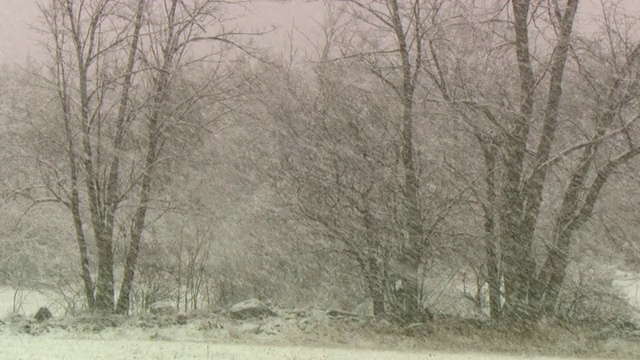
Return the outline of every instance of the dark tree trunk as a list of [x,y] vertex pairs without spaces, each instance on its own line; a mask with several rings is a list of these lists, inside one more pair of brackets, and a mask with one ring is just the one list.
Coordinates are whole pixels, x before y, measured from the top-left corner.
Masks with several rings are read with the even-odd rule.
[[544,264],[538,280],[544,286],[540,291],[536,300],[538,309],[541,316],[548,315],[554,315],[557,303],[564,280],[569,262],[568,254],[570,249],[571,241],[571,231],[564,231],[560,236],[556,244],[550,251]]
[[[139,35],[142,24],[142,20],[145,0],[138,0],[132,40],[127,61],[127,72],[124,79],[117,119],[116,136],[114,140],[114,148],[118,150],[121,148],[124,135],[124,127],[126,116],[126,112],[132,80],[135,61],[138,48]],[[139,240],[134,238],[141,235],[135,232],[135,224],[134,226],[131,243],[126,255],[124,276],[116,306],[116,313],[125,314],[129,311],[129,305],[133,279],[133,268],[137,260],[140,245]],[[119,154],[115,153],[110,169],[108,188],[108,223],[112,224],[117,210],[118,204]],[[146,171],[144,172],[142,188],[145,189]],[[138,221],[138,210],[134,216],[134,224]]]
[[393,296],[394,300],[393,307],[394,308],[393,313],[395,317],[405,323],[425,322],[432,319],[431,313],[421,304],[421,291],[416,280],[412,278],[402,277],[394,286]]
[[113,266],[113,250],[111,237],[101,233],[97,244],[98,250],[98,271],[96,284],[95,305],[95,310],[100,312],[111,313],[114,311],[114,298],[115,296]]
[[140,240],[141,232],[136,239],[133,239],[134,235],[132,233],[132,239],[127,251],[126,261],[125,259],[124,277],[121,285],[116,307],[116,313],[121,314],[127,314],[129,311],[131,294],[133,287],[133,283],[135,272],[135,268],[139,254],[141,241]]
[[93,310],[95,307],[94,286],[93,281],[91,276],[90,265],[86,240],[82,226],[82,222],[80,213],[78,195],[77,190],[72,190],[71,210],[74,223],[74,227],[76,235],[76,241],[78,245],[80,259],[81,275],[84,286],[84,291],[88,308],[89,310]]
[[522,217],[522,200],[519,190],[520,173],[513,162],[506,162],[506,170],[507,174],[502,192],[504,197],[501,213],[500,244],[504,269],[504,284],[506,305],[507,317],[518,318],[522,316],[521,312],[526,309],[527,298],[529,287],[530,274],[527,270],[527,262],[530,256],[530,245],[526,241],[526,234],[522,234],[519,221]]
[[375,317],[380,316],[385,314],[385,282],[381,267],[379,264],[379,260],[374,256],[370,256],[368,259],[368,268],[367,281],[369,290],[369,294],[373,303],[373,311]]
[[[91,274],[87,243],[83,227],[80,205],[78,170],[78,162],[76,153],[74,147],[74,137],[71,125],[71,113],[69,107],[69,102],[65,79],[58,86],[58,94],[64,119],[63,121],[67,145],[67,159],[69,163],[71,186],[72,186],[67,205],[71,213],[78,247],[82,281],[88,309],[91,310],[95,309],[94,285]],[[62,50],[56,41],[56,59],[60,61],[62,54]],[[60,77],[63,73],[63,67],[58,62],[57,67]]]
[[79,118],[81,133],[82,154],[81,161],[83,169],[90,216],[98,252],[98,273],[96,278],[95,295],[95,311],[112,312],[114,303],[113,250],[112,234],[109,227],[104,222],[104,209],[101,202],[101,193],[99,177],[95,162],[93,145],[94,137],[94,114],[92,110],[89,74],[90,68],[96,59],[95,54],[96,49],[92,41],[89,45],[87,38],[94,39],[99,32],[100,23],[99,19],[105,9],[106,4],[100,4],[92,15],[94,20],[89,23],[86,34],[80,34],[81,29],[75,14],[73,4],[70,2],[64,5],[64,11],[70,25],[70,36],[72,40],[75,52],[75,57],[78,74],[77,80],[79,100]]
[[503,251],[506,303],[509,316],[515,320],[531,318],[536,312],[530,300],[539,289],[536,277],[536,265],[532,251],[533,239],[542,199],[542,192],[548,170],[547,164],[555,137],[558,119],[558,109],[562,96],[562,83],[569,45],[569,41],[579,0],[568,0],[561,21],[561,29],[551,59],[549,90],[547,97],[541,136],[535,155],[534,170],[530,178],[525,178],[524,163],[530,123],[533,114],[535,83],[529,50],[529,14],[530,0],[512,0],[514,19],[515,41],[521,88],[521,103],[519,116],[514,119],[514,129],[507,140],[505,165],[506,170],[503,188],[504,204],[501,213],[501,247]]
[[[404,203],[408,241],[408,246],[406,256],[411,262],[415,272],[416,280],[410,283],[406,280],[405,288],[407,292],[404,301],[408,316],[421,317],[422,309],[423,288],[420,286],[428,256],[428,250],[420,205],[420,186],[416,168],[416,163],[414,147],[413,120],[413,112],[415,85],[420,64],[412,64],[410,50],[400,13],[400,6],[397,0],[389,0],[389,5],[392,28],[395,34],[401,65],[402,86],[399,91],[402,108],[402,119],[401,157],[404,173]],[[417,45],[415,51],[416,61],[419,62],[422,55],[421,45]],[[415,11],[412,19],[416,25],[420,23],[419,11]],[[420,42],[420,30],[417,26],[415,30],[416,41]]]
[[530,2],[526,0],[512,0],[515,34],[515,43],[520,81],[520,106],[519,113],[512,118],[513,130],[505,140],[504,159],[505,170],[502,188],[503,204],[500,210],[500,242],[504,271],[504,281],[506,305],[510,316],[515,314],[516,309],[520,309],[527,299],[529,283],[529,274],[525,267],[530,255],[526,238],[520,226],[522,216],[524,200],[520,190],[520,183],[522,176],[527,141],[530,128],[529,124],[534,108],[534,97],[535,83],[529,50],[528,19]]
[[[640,155],[640,147],[635,147],[610,160],[597,174],[590,187],[585,187],[586,173],[583,169],[590,166],[591,161],[585,160],[582,165],[574,174],[568,190],[565,195],[560,215],[556,224],[556,237],[554,246],[550,251],[538,278],[541,285],[537,300],[542,313],[552,313],[557,303],[569,262],[569,253],[573,233],[591,218],[595,204],[606,182],[619,166]],[[590,153],[591,145],[585,152],[586,159],[591,158]],[[579,199],[585,199],[581,203]]]
[[173,0],[168,14],[166,36],[162,56],[162,64],[154,84],[155,90],[152,103],[152,111],[149,117],[148,134],[145,164],[140,191],[137,209],[133,219],[131,241],[127,254],[122,285],[117,304],[117,312],[123,314],[128,312],[131,292],[141,244],[151,192],[151,184],[161,136],[160,125],[161,119],[166,115],[162,113],[162,106],[165,102],[170,82],[171,70],[174,65],[174,59],[180,42],[175,38],[179,35],[176,31],[176,10],[178,6],[178,0]]

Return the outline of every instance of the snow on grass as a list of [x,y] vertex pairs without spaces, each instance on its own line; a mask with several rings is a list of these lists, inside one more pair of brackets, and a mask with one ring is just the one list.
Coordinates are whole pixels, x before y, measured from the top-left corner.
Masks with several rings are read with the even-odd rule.
[[107,359],[111,360],[126,359],[187,359],[236,360],[350,360],[416,360],[420,359],[439,360],[515,360],[530,359],[561,360],[561,358],[541,357],[531,357],[489,354],[452,354],[423,352],[376,351],[372,350],[270,346],[235,345],[198,342],[179,342],[144,340],[136,340],[59,339],[46,337],[36,337],[25,335],[0,336],[0,359],[30,360],[51,359],[70,360],[83,359]]

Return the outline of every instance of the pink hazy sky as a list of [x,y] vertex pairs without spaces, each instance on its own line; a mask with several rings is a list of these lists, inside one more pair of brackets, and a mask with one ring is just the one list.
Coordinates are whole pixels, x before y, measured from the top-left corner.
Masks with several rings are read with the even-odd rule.
[[[279,29],[271,33],[267,42],[279,52],[283,51],[285,41],[288,37],[287,32],[291,31],[293,25],[299,31],[306,33],[320,33],[315,29],[323,19],[324,6],[321,1],[311,2],[304,0],[293,0],[289,2],[258,1],[235,7],[230,17],[238,16],[239,27],[246,31],[262,31],[271,30],[274,26]],[[42,18],[37,4],[51,0],[0,0],[0,63],[20,63],[29,58],[42,59],[45,52],[43,43],[46,39],[46,35],[35,30],[42,27]],[[283,39],[278,42],[274,39]]]
[[[44,51],[41,41],[45,35],[39,33],[33,29],[41,25],[41,19],[38,7],[38,2],[47,0],[0,0],[0,63],[21,63],[30,57],[36,59],[42,58]],[[241,24],[247,24],[250,30],[263,30],[273,25],[279,28],[279,35],[282,41],[272,40],[274,49],[279,52],[284,50],[284,43],[287,37],[286,32],[290,31],[293,25],[298,29],[306,33],[311,32],[318,26],[317,21],[322,21],[323,6],[320,0],[313,4],[306,0],[290,0],[292,1],[275,3],[266,1],[256,1],[248,6],[252,14],[244,18]],[[581,13],[580,24],[588,26],[590,17],[600,12],[601,0],[585,0],[581,0],[580,9]],[[602,0],[609,3],[616,2],[624,14],[640,18],[640,0]]]

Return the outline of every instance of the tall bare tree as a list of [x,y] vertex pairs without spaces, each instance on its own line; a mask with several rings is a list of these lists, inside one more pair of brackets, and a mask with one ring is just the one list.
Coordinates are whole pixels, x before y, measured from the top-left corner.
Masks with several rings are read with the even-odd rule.
[[399,236],[398,213],[401,209],[401,180],[396,174],[397,160],[397,142],[394,135],[398,130],[395,125],[386,121],[387,110],[379,95],[369,89],[362,89],[355,84],[359,67],[350,67],[346,64],[323,64],[318,67],[313,81],[289,70],[285,77],[282,70],[269,86],[269,90],[279,89],[265,104],[274,122],[273,132],[278,152],[277,166],[270,170],[280,200],[299,221],[319,233],[324,240],[317,245],[319,251],[330,251],[356,264],[357,276],[365,285],[367,296],[372,299],[374,315],[385,314],[389,282],[387,275],[390,257],[398,249],[393,239]]
[[[63,134],[66,160],[62,169],[51,167],[47,173],[47,188],[53,199],[66,205],[73,217],[88,308],[100,311],[123,313],[127,312],[148,211],[152,203],[154,190],[160,183],[156,169],[168,157],[162,157],[181,136],[191,136],[198,131],[183,131],[200,125],[198,112],[206,105],[215,102],[220,93],[214,88],[216,81],[226,76],[220,66],[206,69],[199,82],[188,84],[188,66],[194,66],[193,58],[206,59],[212,52],[195,56],[190,53],[196,41],[214,41],[220,44],[233,45],[231,37],[215,19],[216,12],[220,10],[217,2],[169,0],[159,3],[140,0],[126,2],[116,1],[52,0],[41,7],[51,39],[49,47],[52,59],[52,84],[55,88],[58,107],[54,110]],[[124,264],[124,272],[116,305],[115,301],[114,248],[117,237],[129,237]],[[97,274],[94,282],[92,275],[86,223],[90,224],[97,249]],[[130,223],[128,231],[116,232],[117,221]],[[123,204],[134,209],[132,216],[123,212]],[[214,30],[216,34],[211,36],[205,32]]]
[[[494,19],[507,19],[506,23],[495,21],[479,23],[477,17],[459,30],[468,34],[474,32],[485,34],[490,43],[476,35],[478,42],[461,46],[432,46],[430,77],[438,86],[445,100],[457,110],[457,115],[475,136],[483,152],[486,173],[484,213],[486,236],[500,241],[488,243],[487,256],[490,261],[489,277],[496,294],[492,296],[492,313],[500,314],[500,298],[505,298],[507,319],[524,319],[554,312],[571,257],[571,247],[575,234],[591,217],[602,189],[618,168],[638,155],[633,98],[637,97],[637,40],[629,36],[629,29],[621,29],[611,13],[603,11],[603,38],[577,32],[574,23],[579,10],[579,0],[536,2],[525,0],[512,0],[507,8],[482,9],[484,14],[491,13]],[[552,216],[553,228],[547,233],[541,228],[542,216]],[[504,282],[504,294],[500,294],[501,278]],[[576,130],[585,135],[576,137]]]
[[425,53],[423,45],[431,29],[430,20],[439,10],[443,1],[408,1],[386,0],[365,2],[350,0],[348,10],[362,29],[369,29],[359,33],[374,34],[381,42],[365,34],[356,44],[352,42],[343,48],[343,56],[359,58],[368,69],[396,95],[401,105],[398,115],[401,125],[401,147],[400,156],[404,180],[403,191],[404,215],[406,231],[406,239],[405,250],[398,259],[400,263],[411,268],[412,274],[405,274],[406,293],[409,298],[404,301],[406,316],[410,318],[419,319],[425,316],[424,301],[424,277],[430,254],[429,236],[423,210],[421,206],[421,187],[418,174],[415,138],[415,105],[418,100],[416,91],[424,75],[423,64]]

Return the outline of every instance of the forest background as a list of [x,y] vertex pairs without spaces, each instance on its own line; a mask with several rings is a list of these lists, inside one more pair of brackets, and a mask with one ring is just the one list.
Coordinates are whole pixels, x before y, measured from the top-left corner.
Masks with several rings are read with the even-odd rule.
[[617,284],[630,284],[638,270],[638,107],[640,40],[637,35],[639,10],[626,2],[574,0],[508,1],[360,1],[268,2],[53,0],[30,6],[14,0],[3,9],[5,45],[0,86],[3,186],[0,274],[3,284],[16,292],[38,290],[56,294],[61,309],[72,314],[88,310],[125,313],[140,312],[157,300],[173,299],[182,310],[224,306],[253,296],[291,307],[311,305],[354,309],[366,303],[369,313],[416,321],[440,312],[520,321],[552,315],[574,318],[608,317],[626,307],[627,296]]

